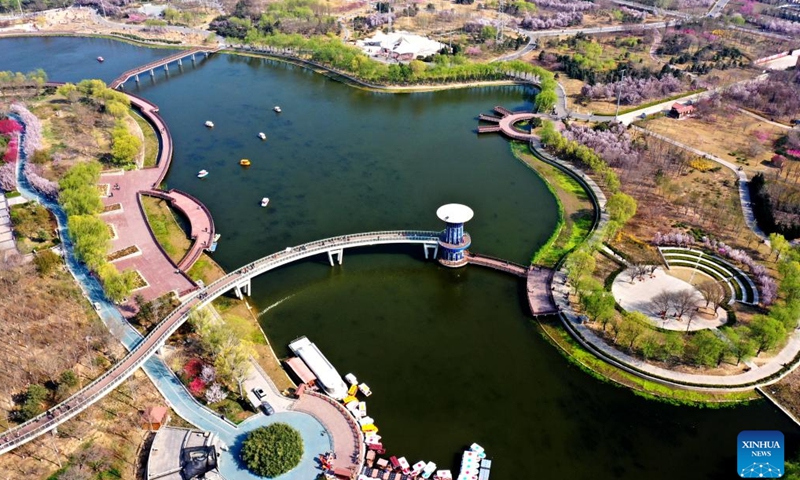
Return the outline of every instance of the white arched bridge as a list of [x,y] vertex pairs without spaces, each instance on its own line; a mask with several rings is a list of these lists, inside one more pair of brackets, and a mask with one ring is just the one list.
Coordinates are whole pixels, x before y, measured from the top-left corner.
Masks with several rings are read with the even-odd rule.
[[322,253],[327,253],[332,266],[335,259],[341,265],[345,248],[394,244],[423,244],[425,258],[437,258],[440,231],[380,231],[340,236],[307,243],[266,256],[232,272],[201,289],[197,289],[183,299],[182,304],[168,315],[119,362],[101,376],[69,398],[42,414],[20,425],[0,434],[0,454],[6,453],[71,419],[105,396],[130,376],[164,345],[168,338],[187,320],[192,309],[204,306],[232,289],[240,297],[244,293],[249,295],[252,278],[287,264]]

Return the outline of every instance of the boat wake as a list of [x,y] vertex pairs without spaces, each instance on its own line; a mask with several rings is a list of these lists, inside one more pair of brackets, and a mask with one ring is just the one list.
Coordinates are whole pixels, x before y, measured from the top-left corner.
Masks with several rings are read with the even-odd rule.
[[257,317],[259,318],[270,310],[280,305],[280,304],[294,296],[294,294],[293,294],[279,300],[273,304],[269,306],[262,311],[258,313]]

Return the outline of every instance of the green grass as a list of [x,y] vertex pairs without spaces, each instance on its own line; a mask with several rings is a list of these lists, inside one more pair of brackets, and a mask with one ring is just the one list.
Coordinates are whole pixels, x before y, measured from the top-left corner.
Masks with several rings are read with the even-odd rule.
[[209,282],[207,275],[211,266],[210,261],[209,263],[202,255],[192,266],[188,271],[187,275],[194,280],[199,279],[203,281],[206,286]]
[[514,155],[529,166],[541,177],[556,200],[558,208],[558,223],[553,233],[534,255],[531,262],[537,264],[547,266],[553,266],[567,253],[583,242],[591,230],[594,218],[593,212],[575,212],[567,220],[564,203],[567,197],[573,197],[582,203],[590,201],[588,194],[578,182],[569,175],[554,167],[538,160],[530,152],[526,144],[519,142],[515,142],[510,145]]
[[158,242],[171,259],[176,263],[180,261],[186,253],[190,247],[190,242],[185,233],[176,220],[171,210],[164,201],[153,197],[143,196],[141,198],[149,225]]
[[132,112],[132,116],[142,130],[144,137],[144,141],[143,143],[145,151],[144,160],[143,164],[145,168],[150,167],[155,167],[157,163],[157,158],[159,146],[155,131],[150,123],[134,111]]
[[21,193],[17,191],[13,191],[11,192],[7,192],[6,191],[5,196],[7,199],[21,196]]

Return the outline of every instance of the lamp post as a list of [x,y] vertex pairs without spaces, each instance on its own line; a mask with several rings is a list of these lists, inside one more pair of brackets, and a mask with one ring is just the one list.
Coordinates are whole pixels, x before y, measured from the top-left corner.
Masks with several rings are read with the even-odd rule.
[[626,69],[622,69],[620,81],[618,85],[618,95],[616,108],[615,115],[615,121],[618,121],[618,115],[619,111],[621,94],[622,82],[624,80],[624,76]]

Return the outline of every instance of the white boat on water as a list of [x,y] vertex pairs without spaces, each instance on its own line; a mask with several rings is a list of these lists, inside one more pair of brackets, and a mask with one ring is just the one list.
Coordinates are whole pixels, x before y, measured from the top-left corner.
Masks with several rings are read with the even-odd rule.
[[411,470],[410,474],[412,477],[418,475],[422,472],[426,465],[426,462],[422,461],[418,461],[420,462],[415,463]]
[[264,132],[260,132],[259,131],[258,136],[261,140],[266,140],[266,136]]
[[434,462],[430,461],[423,468],[421,476],[426,479],[430,478],[436,470],[437,466]]
[[261,201],[261,207],[265,207],[267,206],[269,202],[269,198],[267,197],[263,197]]
[[204,125],[209,128],[213,128],[214,127],[214,123],[213,122],[209,120],[210,121],[206,121]]
[[371,396],[372,393],[370,388],[364,383],[358,384],[358,388],[361,393],[367,397]]
[[398,459],[398,463],[400,467],[402,472],[404,475],[408,475],[410,471],[410,466],[406,458],[405,457],[401,457]]
[[280,106],[276,106],[272,109],[277,113],[281,113],[282,111]]
[[367,413],[366,402],[359,402],[358,405],[358,413],[360,417],[366,417]]
[[354,374],[350,373],[347,373],[344,378],[345,378],[349,385],[354,385],[358,384],[357,378],[356,378]]
[[200,170],[197,175],[198,178],[202,178],[206,177],[209,173],[207,170]]

